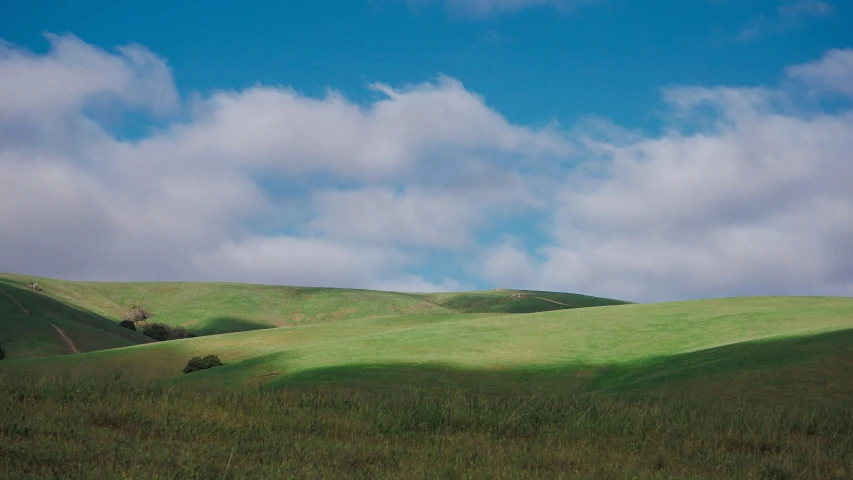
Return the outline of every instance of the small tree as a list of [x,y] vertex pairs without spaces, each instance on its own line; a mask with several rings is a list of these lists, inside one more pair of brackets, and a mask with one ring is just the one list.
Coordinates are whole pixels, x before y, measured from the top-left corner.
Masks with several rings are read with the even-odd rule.
[[134,323],[146,320],[154,315],[139,305],[133,305],[127,310],[122,314],[122,320],[129,321]]
[[124,320],[120,322],[120,326],[133,331],[136,331],[136,328],[135,323],[129,320]]
[[203,370],[223,365],[223,364],[217,355],[208,355],[204,357],[195,357],[191,358],[183,369],[183,373],[186,374],[201,370]]

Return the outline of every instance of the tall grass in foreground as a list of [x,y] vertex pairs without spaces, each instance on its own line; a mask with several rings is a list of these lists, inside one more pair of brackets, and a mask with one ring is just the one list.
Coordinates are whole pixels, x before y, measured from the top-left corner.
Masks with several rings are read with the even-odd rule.
[[119,378],[39,381],[0,373],[0,478],[371,478],[375,477],[406,478],[754,478],[777,479],[853,477],[853,412],[844,406],[763,407],[731,404],[696,406],[665,398],[632,401],[575,395],[557,396],[516,390],[488,396],[469,390],[437,391],[417,389],[381,394],[322,388],[270,391],[203,391],[131,382]]

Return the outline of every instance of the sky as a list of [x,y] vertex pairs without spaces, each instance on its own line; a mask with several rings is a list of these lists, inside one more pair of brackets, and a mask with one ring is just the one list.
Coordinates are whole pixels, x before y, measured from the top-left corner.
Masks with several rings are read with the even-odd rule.
[[645,302],[747,295],[853,295],[853,4],[842,0],[385,0],[254,2],[64,2],[33,0],[6,7],[0,19],[0,271],[79,280],[112,281],[218,281],[377,289],[414,292],[511,288],[575,292]]

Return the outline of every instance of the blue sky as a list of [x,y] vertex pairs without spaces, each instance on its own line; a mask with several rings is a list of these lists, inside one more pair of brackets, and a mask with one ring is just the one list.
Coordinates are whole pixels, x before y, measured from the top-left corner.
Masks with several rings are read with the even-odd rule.
[[[181,95],[218,89],[242,89],[256,84],[287,85],[309,95],[319,95],[330,86],[357,101],[370,100],[364,84],[379,81],[394,85],[426,82],[441,73],[457,78],[510,120],[531,125],[557,119],[568,124],[590,115],[603,115],[626,127],[654,125],[660,88],[669,85],[756,85],[774,83],[785,66],[818,58],[825,49],[850,45],[853,6],[845,2],[832,3],[832,12],[823,14],[807,9],[790,19],[780,18],[779,7],[801,3],[772,0],[591,1],[566,11],[537,1],[515,11],[480,14],[434,2],[386,0],[335,2],[178,2],[35,2],[17,2],[0,21],[3,39],[39,52],[47,48],[42,32],[71,33],[89,43],[107,49],[130,43],[141,43],[169,62]],[[758,30],[754,37],[741,38],[754,24]]]
[[[0,253],[0,270],[70,278],[106,280],[218,280],[416,290],[512,287],[576,291],[644,301],[746,294],[853,294],[852,242],[853,201],[843,180],[853,179],[850,100],[853,90],[853,4],[828,0],[711,0],[630,2],[626,0],[355,0],[346,2],[99,2],[18,2],[0,21],[0,187],[0,241],[16,247]],[[21,197],[40,199],[22,207]]]

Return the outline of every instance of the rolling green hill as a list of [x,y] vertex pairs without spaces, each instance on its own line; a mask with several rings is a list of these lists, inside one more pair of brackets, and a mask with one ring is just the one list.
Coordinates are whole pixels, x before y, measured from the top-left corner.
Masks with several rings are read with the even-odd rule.
[[[1,276],[0,285],[0,340],[10,357],[0,362],[0,469],[11,478],[468,478],[849,478],[853,472],[853,421],[849,413],[853,390],[853,298],[805,297],[734,298],[641,305],[553,292],[503,291],[421,294],[223,284],[99,284],[38,279],[47,292],[38,293],[26,288],[27,277]],[[117,314],[136,302],[154,311],[154,319],[206,332],[247,330],[158,343],[117,326]],[[186,375],[180,372],[191,356],[218,355],[227,365]],[[84,353],[72,354],[59,329]]]
[[531,313],[545,311],[624,304],[630,303],[618,300],[568,293],[537,291],[496,289],[486,291],[442,293],[425,295],[424,298],[443,307],[459,313]]
[[[275,286],[225,283],[195,283],[161,282],[133,283],[78,282],[0,273],[0,318],[10,319],[0,325],[0,342],[9,358],[43,357],[73,352],[57,330],[61,330],[79,351],[86,352],[151,342],[149,338],[116,326],[123,312],[133,305],[141,305],[154,314],[151,321],[185,328],[199,336],[375,317],[402,317],[412,315],[445,315],[459,313],[511,313],[552,310],[625,303],[620,301],[579,295],[544,292],[523,292],[512,290],[450,293],[434,295],[350,289]],[[45,291],[39,294],[26,286],[31,282],[38,282]]]
[[[360,318],[261,331],[243,332],[129,347],[77,355],[8,363],[6,367],[37,372],[74,372],[79,375],[124,372],[133,378],[164,379],[207,387],[249,385],[263,382],[269,389],[299,385],[336,385],[377,390],[409,386],[451,385],[501,389],[527,385],[548,388],[645,394],[660,388],[712,394],[711,384],[737,376],[740,394],[768,396],[775,387],[781,395],[792,392],[790,381],[812,372],[812,398],[824,391],[853,400],[853,387],[842,387],[852,365],[848,328],[853,330],[853,299],[810,297],[758,297],[635,305],[623,305],[522,314],[475,314],[441,313]],[[227,366],[182,376],[180,370],[191,356],[218,354]],[[821,362],[836,365],[820,370]]]
[[153,340],[141,334],[120,327],[115,320],[104,317],[90,311],[72,305],[66,304],[21,285],[0,281],[0,343],[9,359],[53,356],[74,353],[78,350],[84,352],[149,343]]

